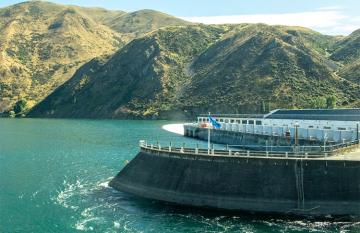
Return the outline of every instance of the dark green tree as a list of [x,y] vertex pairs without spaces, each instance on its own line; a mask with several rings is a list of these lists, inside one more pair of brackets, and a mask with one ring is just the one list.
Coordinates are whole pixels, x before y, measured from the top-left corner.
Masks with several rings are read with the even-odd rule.
[[328,109],[334,109],[336,107],[336,103],[337,101],[335,96],[330,96],[326,98],[326,105]]
[[18,101],[17,101],[13,109],[13,110],[16,116],[17,115],[22,113],[26,110],[27,106],[27,101],[23,99],[22,99]]
[[264,99],[261,103],[260,110],[261,113],[266,113],[267,111],[265,102]]
[[314,99],[310,102],[310,107],[312,108],[319,109],[323,109],[327,107],[327,102],[325,98],[323,97],[318,97]]

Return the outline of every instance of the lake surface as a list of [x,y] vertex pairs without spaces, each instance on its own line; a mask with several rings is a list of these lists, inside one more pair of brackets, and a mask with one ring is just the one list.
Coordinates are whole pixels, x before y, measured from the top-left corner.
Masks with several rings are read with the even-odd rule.
[[360,232],[360,222],[306,220],[302,219],[285,219],[280,217],[225,213],[180,207],[140,198],[113,190],[107,185],[108,181],[124,167],[127,160],[131,160],[137,153],[139,139],[151,139],[162,142],[167,141],[191,143],[202,143],[191,139],[162,130],[161,126],[170,122],[164,121],[88,120],[53,120],[31,119],[0,119],[0,233],[25,232],[160,232],[320,232]]

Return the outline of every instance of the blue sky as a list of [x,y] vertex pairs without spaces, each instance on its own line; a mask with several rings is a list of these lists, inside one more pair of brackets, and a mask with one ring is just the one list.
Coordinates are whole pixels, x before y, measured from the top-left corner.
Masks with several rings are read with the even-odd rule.
[[[254,23],[260,22],[270,24],[274,24],[295,25],[309,27],[323,33],[335,35],[338,34],[346,35],[360,27],[360,0],[258,0],[181,0],[177,1],[165,0],[105,0],[101,1],[97,0],[49,0],[52,2],[85,6],[98,6],[113,10],[135,11],[142,9],[152,9],[160,11],[195,22],[210,23],[241,23],[245,22]],[[0,0],[0,8],[23,1],[15,0]]]

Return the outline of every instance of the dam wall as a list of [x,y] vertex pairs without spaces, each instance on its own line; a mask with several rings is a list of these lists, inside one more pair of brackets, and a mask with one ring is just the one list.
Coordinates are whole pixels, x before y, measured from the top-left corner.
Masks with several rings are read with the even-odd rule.
[[323,158],[313,159],[283,158],[271,158],[199,155],[142,148],[135,158],[110,182],[110,186],[118,190],[144,197],[184,205],[241,211],[261,212],[302,215],[353,215],[360,216],[360,161],[348,160],[328,160]]

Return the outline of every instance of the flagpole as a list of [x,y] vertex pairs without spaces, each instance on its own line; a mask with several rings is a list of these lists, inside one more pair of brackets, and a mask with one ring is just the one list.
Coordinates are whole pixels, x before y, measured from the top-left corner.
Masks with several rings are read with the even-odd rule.
[[[208,151],[209,153],[211,148],[210,147],[210,125],[209,123],[208,125]],[[209,113],[209,118],[208,116],[209,122],[210,123],[210,111]]]

